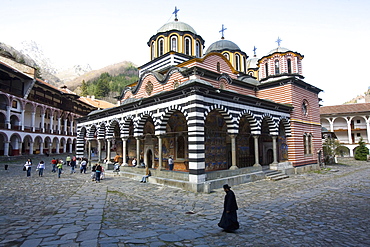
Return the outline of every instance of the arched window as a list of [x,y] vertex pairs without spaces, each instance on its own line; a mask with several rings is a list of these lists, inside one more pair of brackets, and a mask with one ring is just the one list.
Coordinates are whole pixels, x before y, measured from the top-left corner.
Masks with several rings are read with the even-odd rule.
[[287,59],[287,65],[288,73],[291,74],[292,73],[291,66],[291,59]]
[[225,52],[226,53],[223,53],[224,56],[229,60],[230,60],[229,55],[229,54]]
[[280,74],[279,64],[279,60],[275,60],[274,64],[275,62],[275,75]]
[[221,63],[217,62],[217,71],[220,72],[220,64]]
[[196,56],[198,59],[201,55],[201,47],[199,41],[196,41]]
[[246,58],[247,57],[243,56],[243,63],[244,71],[242,72],[247,73],[247,72],[246,63],[247,65],[246,61]]
[[173,51],[177,52],[178,51],[177,48],[177,36],[172,36],[171,39],[171,51]]
[[151,45],[151,59],[153,60],[155,57],[155,42],[152,42]]
[[162,37],[159,41],[158,48],[158,57],[163,55],[164,53],[164,41]]
[[240,71],[240,56],[241,55],[237,54],[235,56],[235,69],[238,71]]
[[192,52],[191,51],[192,47],[191,49],[191,39],[188,37],[186,37],[185,40],[185,54],[187,55],[191,55]]
[[312,134],[310,133],[305,133],[303,137],[304,153],[306,155],[312,155]]
[[269,76],[268,67],[268,62],[266,62],[265,65],[265,72],[267,78]]
[[302,104],[302,114],[305,116],[309,115],[308,114],[308,103],[305,99]]

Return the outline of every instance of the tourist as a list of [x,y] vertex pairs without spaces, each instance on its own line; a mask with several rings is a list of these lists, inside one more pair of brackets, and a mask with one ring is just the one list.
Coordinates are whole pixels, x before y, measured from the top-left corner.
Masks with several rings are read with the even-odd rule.
[[102,170],[102,166],[99,164],[97,164],[96,167],[96,173],[95,178],[96,176],[95,180],[96,178],[96,183],[100,182],[101,174]]
[[137,163],[136,157],[134,157],[132,161],[132,166],[135,167],[136,167]]
[[151,173],[148,167],[146,169],[146,173],[145,174],[142,178],[140,182],[142,183],[146,183],[148,178],[151,176]]
[[224,201],[224,208],[222,216],[220,221],[217,225],[225,230],[224,231],[228,232],[232,232],[238,229],[239,229],[239,224],[237,220],[237,212],[238,208],[234,192],[229,188],[231,188],[228,184],[224,184],[226,185],[223,185],[224,190],[226,193]]
[[60,178],[61,173],[62,175],[63,165],[63,160],[59,160],[57,164],[58,174],[58,178]]
[[173,170],[174,166],[174,162],[171,156],[169,156],[168,161],[169,170]]
[[67,166],[70,166],[71,159],[70,155],[67,155],[66,160]]
[[120,154],[119,156],[118,152],[114,158],[114,163],[118,163],[120,159]]
[[29,157],[25,163],[24,167],[26,168],[27,173],[27,177],[30,177],[31,175],[32,161]]
[[98,164],[96,164],[92,166],[91,171],[91,180],[94,181],[96,180],[96,168]]
[[39,174],[39,176],[43,177],[41,176],[43,176],[43,172],[45,168],[45,164],[44,161],[40,161],[37,167]]
[[74,156],[71,161],[70,163],[71,169],[71,174],[74,173],[75,173],[76,161],[77,163],[76,157]]
[[54,157],[51,161],[52,167],[52,172],[56,172],[56,169],[57,161]]
[[85,158],[82,158],[82,161],[80,167],[81,165],[80,169],[80,173],[82,173],[82,171],[85,175],[86,174],[87,164],[87,162]]

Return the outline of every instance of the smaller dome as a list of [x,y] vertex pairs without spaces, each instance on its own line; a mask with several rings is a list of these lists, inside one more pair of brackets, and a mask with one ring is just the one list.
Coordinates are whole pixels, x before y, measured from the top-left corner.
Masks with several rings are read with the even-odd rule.
[[252,76],[246,75],[241,75],[243,76],[238,76],[238,79],[241,81],[254,85],[259,85],[260,83],[259,81],[254,78],[250,77]]
[[175,21],[164,24],[159,30],[158,28],[158,33],[165,32],[173,30],[184,31],[188,31],[192,33],[197,34],[195,30],[189,25],[183,22]]
[[277,52],[284,52],[291,51],[289,49],[282,47],[278,47],[274,49],[269,52],[268,55],[270,55]]
[[259,58],[255,57],[254,57],[250,59],[249,58],[246,62],[246,65],[247,69],[252,68],[258,68],[258,62]]
[[226,50],[235,51],[240,51],[240,49],[234,42],[227,40],[222,39],[222,40],[217,41],[210,45],[207,50],[206,53],[207,54],[211,52],[218,52]]

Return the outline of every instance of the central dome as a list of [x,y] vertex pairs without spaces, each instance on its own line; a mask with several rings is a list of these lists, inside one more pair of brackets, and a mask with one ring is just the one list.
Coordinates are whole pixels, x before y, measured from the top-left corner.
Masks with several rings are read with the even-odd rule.
[[281,53],[285,52],[290,51],[289,49],[282,47],[278,47],[274,49],[269,52],[268,55],[270,55],[277,52],[281,52]]
[[189,25],[183,22],[175,21],[167,23],[164,25],[159,29],[158,28],[158,33],[163,32],[172,31],[170,30],[186,31],[190,32],[194,34],[197,34],[195,30]]
[[207,54],[211,52],[218,52],[226,50],[233,51],[240,51],[240,49],[234,42],[227,40],[219,40],[210,45],[207,50],[206,53]]

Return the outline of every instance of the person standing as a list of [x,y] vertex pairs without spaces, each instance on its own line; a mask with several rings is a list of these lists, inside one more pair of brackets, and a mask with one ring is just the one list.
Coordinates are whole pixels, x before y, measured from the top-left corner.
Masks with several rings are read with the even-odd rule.
[[75,173],[76,161],[77,161],[75,156],[74,156],[71,161],[70,163],[71,169],[71,174],[74,173]]
[[96,173],[95,177],[96,183],[100,182],[101,174],[102,170],[102,166],[98,163],[96,166]]
[[87,163],[86,159],[83,158],[81,163],[80,172],[80,173],[84,172],[82,173],[86,174]]
[[61,173],[62,175],[63,165],[63,160],[59,160],[57,165],[58,173],[58,178],[60,178]]
[[52,167],[52,172],[56,172],[57,161],[54,157],[51,161]]
[[132,161],[132,166],[135,167],[136,167],[137,163],[136,157],[134,157],[134,159]]
[[27,175],[27,177],[30,177],[31,175],[32,161],[30,158],[28,159],[26,160],[28,161],[26,161],[24,166],[26,167]]
[[171,156],[169,156],[168,161],[169,170],[173,170],[174,166],[174,162]]
[[68,166],[70,166],[71,160],[71,159],[70,155],[67,155],[66,160],[67,167]]
[[96,170],[97,164],[96,164],[92,166],[91,171],[91,180],[94,181],[96,180]]
[[37,168],[39,172],[39,176],[43,177],[41,176],[43,176],[43,172],[45,168],[45,164],[44,161],[40,161],[37,167]]
[[237,218],[237,212],[238,208],[235,195],[233,191],[229,189],[231,188],[228,184],[224,184],[226,185],[223,185],[224,190],[226,193],[224,201],[224,208],[222,216],[220,221],[217,225],[225,230],[224,231],[228,232],[232,232],[238,229],[239,229],[239,224]]

